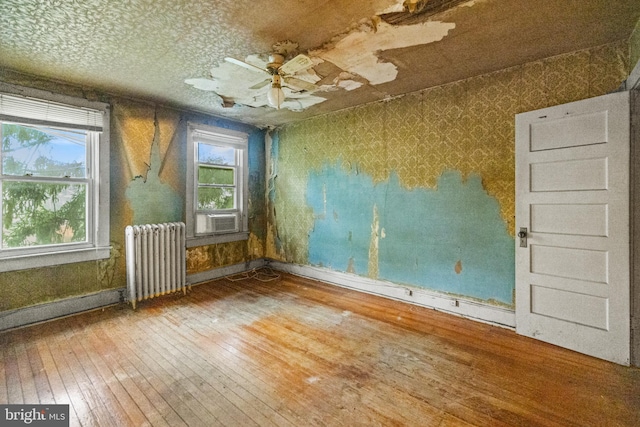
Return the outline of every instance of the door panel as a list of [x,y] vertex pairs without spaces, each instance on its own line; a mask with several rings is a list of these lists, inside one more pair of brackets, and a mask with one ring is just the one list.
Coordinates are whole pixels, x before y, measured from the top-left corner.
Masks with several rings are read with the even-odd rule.
[[530,191],[535,192],[560,191],[572,191],[603,190],[607,190],[607,177],[608,163],[606,158],[598,158],[594,159],[583,159],[549,162],[543,162],[530,164],[530,168],[531,184]]
[[527,247],[519,247],[520,239],[516,239],[516,329],[518,333],[618,363],[629,364],[630,350],[629,229],[629,94],[624,92],[516,115],[516,229],[527,228]]
[[554,234],[566,234],[592,236],[607,236],[608,232],[607,221],[608,214],[607,204],[531,204],[530,209],[530,216],[531,232],[547,233]]
[[591,114],[582,114],[557,120],[550,120],[531,124],[531,141],[530,143],[531,151],[537,151],[549,149],[566,148],[576,146],[582,146],[607,142],[607,112],[602,111]]
[[535,245],[531,244],[531,251],[530,272],[550,276],[600,283],[607,283],[608,263],[608,252],[604,251],[586,250],[582,249]]
[[[604,330],[608,330],[608,298],[550,288],[533,285],[531,288],[531,311],[533,313]],[[567,307],[573,308],[567,311]]]

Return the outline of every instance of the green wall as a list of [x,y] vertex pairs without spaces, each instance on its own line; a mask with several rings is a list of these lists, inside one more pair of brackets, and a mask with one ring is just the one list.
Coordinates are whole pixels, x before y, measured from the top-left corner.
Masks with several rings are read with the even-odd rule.
[[[126,287],[126,276],[124,254],[124,230],[127,225],[155,222],[185,221],[186,151],[187,122],[191,121],[249,132],[250,205],[249,220],[251,238],[247,241],[193,248],[188,251],[188,273],[206,270],[262,257],[264,252],[264,235],[266,216],[264,197],[265,166],[264,151],[264,132],[252,127],[209,116],[166,108],[155,104],[112,97],[75,87],[0,70],[0,81],[74,96],[100,100],[111,104],[110,238],[112,247],[111,258],[104,260],[0,273],[0,311],[14,309],[73,296],[78,296],[109,289]],[[214,253],[218,256],[205,258],[197,256],[201,253]]]

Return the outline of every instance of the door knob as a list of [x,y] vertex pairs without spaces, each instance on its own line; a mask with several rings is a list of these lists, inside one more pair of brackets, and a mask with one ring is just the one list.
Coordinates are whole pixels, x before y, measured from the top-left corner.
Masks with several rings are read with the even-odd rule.
[[517,235],[520,239],[520,247],[522,247],[526,248],[527,246],[527,228],[520,228],[520,230],[518,234]]

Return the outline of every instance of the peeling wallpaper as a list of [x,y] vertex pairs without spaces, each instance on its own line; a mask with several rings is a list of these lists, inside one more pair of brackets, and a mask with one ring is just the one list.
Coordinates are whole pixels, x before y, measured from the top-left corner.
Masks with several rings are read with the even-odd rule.
[[640,22],[639,20],[631,36],[629,41],[630,59],[630,72],[640,61]]
[[[251,185],[249,197],[249,222],[251,237],[246,241],[192,248],[187,251],[188,273],[199,272],[264,256],[265,222],[264,183],[264,133],[252,127],[205,115],[174,110],[150,104],[117,98],[102,99],[112,104],[111,130],[110,217],[111,257],[105,260],[4,273],[0,274],[0,287],[2,291],[0,311],[8,310],[73,296],[126,286],[124,230],[127,225],[154,222],[185,221],[186,151],[186,123],[190,121],[249,132],[249,172]],[[51,87],[51,82],[31,81],[34,88],[54,90],[77,96],[75,89],[63,86]],[[29,82],[19,79],[8,79],[7,83],[24,84]]]
[[[415,189],[438,189],[437,183],[446,171],[456,171],[464,182],[476,175],[483,191],[497,202],[496,219],[502,223],[502,231],[493,231],[495,239],[502,232],[513,238],[515,207],[514,115],[518,113],[604,94],[617,88],[628,74],[628,45],[621,42],[559,56],[426,90],[390,100],[326,115],[283,127],[273,137],[270,153],[272,168],[269,172],[271,213],[267,255],[273,258],[303,264],[319,264],[311,255],[315,249],[310,237],[318,223],[310,198],[319,198],[318,189],[310,185],[310,174],[319,174],[328,165],[336,165],[345,175],[364,175],[371,178],[372,185],[388,186],[391,175],[397,176],[399,192],[406,196]],[[353,206],[366,220],[366,227],[370,227],[372,205],[368,203],[362,206]],[[345,259],[334,262],[337,270],[348,271]],[[505,266],[514,264],[513,256],[501,260]],[[484,299],[487,293],[475,292],[468,296]],[[338,249],[343,244],[336,233],[333,243]],[[408,283],[432,288],[412,278]],[[438,288],[446,292],[459,293],[445,286]],[[452,271],[458,259],[451,259],[449,263]],[[470,274],[461,260],[462,274]],[[378,254],[380,266],[385,262],[382,254]],[[355,273],[366,275],[362,267]],[[451,214],[444,209],[442,216]],[[462,241],[462,248],[470,243]]]
[[[266,137],[264,131],[218,118],[161,107],[154,104],[109,97],[93,90],[0,70],[0,81],[111,103],[111,259],[5,273],[0,274],[0,311],[125,286],[124,227],[142,219],[152,203],[163,207],[153,213],[153,221],[184,220],[186,122],[190,120],[205,124],[249,131],[250,187],[249,214],[250,236],[249,241],[192,248],[188,250],[188,272],[194,273],[266,256],[302,264],[334,264],[336,269],[412,283],[419,287],[432,285],[398,277],[387,251],[395,238],[390,230],[383,202],[356,205],[354,213],[366,219],[362,228],[366,236],[358,252],[360,257],[339,265],[336,261],[312,259],[318,246],[310,237],[319,220],[318,183],[327,182],[325,172],[371,180],[371,188],[385,186],[406,202],[414,194],[437,191],[443,177],[460,176],[460,188],[469,185],[487,206],[496,203],[492,223],[501,226],[489,233],[495,238],[500,233],[513,237],[514,187],[513,141],[515,113],[603,94],[618,87],[629,71],[629,45],[621,42],[548,59],[392,99],[323,116],[282,128]],[[473,269],[467,258],[450,256],[442,262],[448,271],[439,270],[462,282]],[[441,290],[507,300],[505,291],[469,290],[462,286]],[[341,220],[339,209],[325,213],[328,220]],[[151,187],[150,198],[142,203],[137,197]],[[327,245],[341,242],[329,239]]]

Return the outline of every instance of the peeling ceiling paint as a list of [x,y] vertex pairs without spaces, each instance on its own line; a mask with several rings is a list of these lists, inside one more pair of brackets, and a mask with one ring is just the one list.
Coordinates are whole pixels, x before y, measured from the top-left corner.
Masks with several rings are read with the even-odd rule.
[[334,86],[344,89],[348,91],[354,90],[362,86],[364,83],[354,80],[355,76],[347,72],[341,72],[333,81]]
[[383,10],[376,14],[376,15],[387,14],[385,13],[403,12],[405,9],[405,0],[397,0],[395,3]]
[[[333,85],[321,85],[319,91],[343,90],[350,91],[360,88],[365,83],[354,80],[354,74],[366,79],[369,84],[376,85],[392,81],[398,76],[397,68],[393,63],[382,61],[377,54],[389,50],[437,42],[441,40],[455,27],[455,23],[447,23],[436,21],[404,26],[395,26],[373,20],[376,25],[360,25],[330,47],[309,52],[316,65],[327,60],[343,70],[333,81]],[[234,103],[256,108],[268,106],[266,95],[270,87],[269,81],[270,77],[258,71],[249,70],[234,64],[224,62],[211,69],[211,77],[186,79],[185,83],[192,85],[196,89],[215,92],[222,99],[232,99]],[[322,97],[314,96],[311,92],[284,86],[285,100],[281,107],[293,111],[300,111],[327,100]],[[299,73],[295,73],[295,77],[310,83],[316,83],[322,79],[311,68]],[[246,56],[243,61],[260,69],[265,69],[268,62],[257,54]],[[297,47],[297,42],[279,42],[280,46],[287,44]]]
[[406,26],[394,26],[381,22],[374,26],[365,27],[359,31],[351,33],[339,41],[331,48],[313,51],[309,54],[331,62],[346,71],[357,74],[368,80],[370,84],[377,85],[394,80],[397,75],[397,68],[393,63],[381,61],[377,54],[384,51],[436,42],[441,40],[455,27],[455,23],[447,23],[435,21]]
[[[42,87],[51,88],[52,82],[66,82],[84,91],[118,95],[194,110],[259,126],[274,126],[467,78],[565,53],[628,39],[640,18],[639,0],[601,1],[538,0],[534,7],[521,0],[302,0],[294,2],[279,0],[94,0],[0,0],[0,80],[17,83],[41,80]],[[254,55],[264,64],[269,53],[285,50],[292,56],[294,44],[299,53],[317,52],[312,72],[306,78],[320,86],[314,93],[286,89],[288,100],[279,111],[266,106],[266,87],[250,89],[265,77],[224,63],[225,56],[248,60]]]

